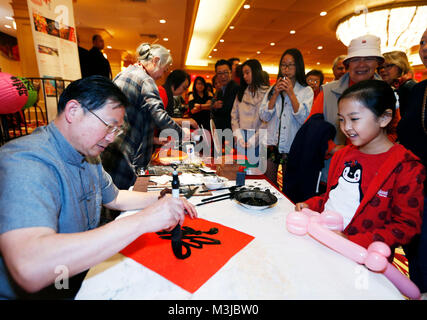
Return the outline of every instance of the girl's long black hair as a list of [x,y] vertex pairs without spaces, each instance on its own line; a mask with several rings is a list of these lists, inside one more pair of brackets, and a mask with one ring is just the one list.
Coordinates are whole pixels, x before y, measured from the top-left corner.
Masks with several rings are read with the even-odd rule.
[[174,106],[174,102],[172,88],[175,89],[179,87],[187,78],[189,84],[190,82],[191,84],[191,78],[189,74],[185,71],[180,69],[176,69],[171,72],[167,77],[165,83],[162,85],[165,89],[168,99],[168,105],[166,106],[165,107],[168,112],[172,110]]
[[378,118],[388,109],[392,109],[392,116],[394,117],[396,110],[396,98],[393,89],[385,81],[379,80],[365,80],[357,83],[351,86],[345,90],[338,100],[338,104],[345,99],[353,99],[358,101],[373,112]]
[[[252,59],[245,61],[242,65],[242,71],[244,66],[248,66],[251,68],[252,76],[252,82],[249,88],[253,91],[251,92],[255,92],[261,87],[265,86],[265,81],[261,64],[257,59]],[[237,95],[239,102],[241,102],[243,97],[244,92],[248,86],[246,82],[243,77],[243,71],[240,77],[240,86]]]
[[[204,78],[200,76],[197,76],[194,81],[193,84],[193,91],[192,89],[193,96],[194,98],[199,97],[199,98],[203,98],[208,96],[208,88],[206,82]],[[204,85],[203,94],[204,95],[200,96],[196,89],[196,85],[197,81],[201,81],[203,84]]]
[[288,54],[290,55],[294,58],[296,70],[296,75],[295,73],[296,80],[299,84],[303,86],[307,86],[305,72],[305,66],[302,54],[299,50],[295,48],[290,48],[292,49],[287,49],[282,55],[279,61],[279,64],[278,79],[284,76],[281,71],[281,67],[280,67],[283,57]]

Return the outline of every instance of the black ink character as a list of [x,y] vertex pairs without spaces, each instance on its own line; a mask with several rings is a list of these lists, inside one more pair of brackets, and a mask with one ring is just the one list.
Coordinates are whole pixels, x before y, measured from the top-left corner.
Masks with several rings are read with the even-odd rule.
[[[175,256],[179,259],[184,259],[188,258],[191,254],[191,247],[199,249],[202,249],[203,245],[217,245],[222,243],[219,240],[203,236],[200,235],[204,234],[212,235],[218,233],[218,228],[212,228],[208,231],[199,231],[189,227],[184,226],[184,227],[178,229],[178,232],[169,232],[165,231],[157,232],[161,239],[172,240],[172,249]],[[183,246],[187,250],[183,253]],[[188,240],[187,242],[183,240]]]

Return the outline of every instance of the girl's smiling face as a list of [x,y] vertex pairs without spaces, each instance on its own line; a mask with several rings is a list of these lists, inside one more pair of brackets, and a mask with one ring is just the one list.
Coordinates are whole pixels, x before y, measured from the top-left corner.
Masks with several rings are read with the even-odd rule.
[[368,108],[359,101],[352,98],[346,98],[339,102],[338,114],[341,130],[351,142],[354,145],[358,147],[361,152],[372,154],[384,152],[392,145],[391,141],[387,138],[386,128],[392,119],[392,113],[385,112],[382,116],[378,117]]

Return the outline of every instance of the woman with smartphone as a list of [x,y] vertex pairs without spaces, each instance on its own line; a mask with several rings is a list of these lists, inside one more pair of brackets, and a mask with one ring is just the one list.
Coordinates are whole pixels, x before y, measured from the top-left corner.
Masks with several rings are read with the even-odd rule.
[[298,49],[293,48],[285,51],[280,58],[279,66],[279,70],[276,83],[272,86],[264,97],[260,107],[259,115],[261,120],[268,122],[267,149],[267,170],[265,174],[270,180],[277,185],[277,172],[279,164],[282,164],[282,173],[286,165],[286,161],[291,145],[298,130],[306,119],[310,112],[314,97],[313,90],[306,83],[304,62],[302,54]]

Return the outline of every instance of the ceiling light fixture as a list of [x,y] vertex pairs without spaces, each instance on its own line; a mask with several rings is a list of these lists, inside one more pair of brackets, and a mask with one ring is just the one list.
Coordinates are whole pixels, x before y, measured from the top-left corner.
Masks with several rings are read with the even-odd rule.
[[163,41],[168,41],[169,39],[165,37],[164,39],[163,37]]
[[278,71],[278,66],[276,65],[264,65],[263,63],[262,68],[263,70],[270,74],[276,74],[277,76],[279,69]]
[[224,39],[220,39],[220,42],[223,43],[224,41]]
[[248,4],[246,4],[242,7],[245,9],[250,9],[250,5]]
[[166,20],[165,19],[161,19],[158,21],[162,24],[165,24],[166,22]]
[[318,46],[317,48],[318,50],[322,50],[323,48],[323,46]]
[[225,31],[229,28],[230,24],[238,13],[244,4],[245,0],[234,1],[226,0],[199,0],[199,4],[193,28],[193,30],[185,61],[185,65],[190,66],[207,66],[210,61],[206,58],[217,44],[222,37]]
[[396,50],[405,51],[410,59],[410,51],[413,46],[417,45],[421,37],[427,26],[427,5],[422,6],[410,5],[398,7],[394,4],[388,8],[370,8],[362,7],[357,9],[355,13],[340,20],[336,30],[336,37],[347,47],[352,39],[367,34],[372,34],[378,36],[381,40],[381,51],[386,52]]
[[273,42],[270,43],[271,46],[275,46],[275,43]]
[[326,11],[322,11],[321,13],[320,11],[320,16],[326,16],[327,14],[327,12]]
[[258,54],[261,54],[261,52],[259,51],[255,52]]
[[236,27],[232,25],[228,28],[232,30]]
[[295,34],[297,32],[294,30],[290,30],[290,34]]

